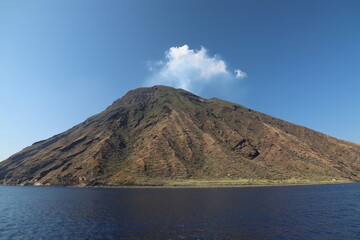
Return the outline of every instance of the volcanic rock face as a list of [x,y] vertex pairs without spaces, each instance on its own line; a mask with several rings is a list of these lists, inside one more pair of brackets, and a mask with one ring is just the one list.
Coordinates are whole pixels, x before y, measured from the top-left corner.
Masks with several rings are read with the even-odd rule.
[[284,179],[295,178],[317,180],[339,178],[353,180],[360,180],[360,145],[336,139],[312,130],[283,121],[236,104],[217,99],[204,99],[184,90],[161,86],[155,86],[150,88],[142,88],[131,91],[116,101],[103,112],[68,130],[43,141],[37,142],[0,163],[0,183],[6,184],[88,185],[116,185],[133,184],[136,179],[210,179],[232,178],[271,179]]

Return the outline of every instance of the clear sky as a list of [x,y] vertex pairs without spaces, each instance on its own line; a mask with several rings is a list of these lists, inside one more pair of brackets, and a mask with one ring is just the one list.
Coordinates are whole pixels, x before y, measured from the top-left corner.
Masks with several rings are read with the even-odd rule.
[[360,0],[319,1],[285,0],[213,1],[209,0],[183,1],[131,0],[127,1],[55,0],[0,0],[0,161],[36,141],[42,140],[64,131],[103,110],[115,100],[131,89],[158,83],[184,87],[206,98],[219,97],[297,124],[305,126],[338,138],[360,143]]

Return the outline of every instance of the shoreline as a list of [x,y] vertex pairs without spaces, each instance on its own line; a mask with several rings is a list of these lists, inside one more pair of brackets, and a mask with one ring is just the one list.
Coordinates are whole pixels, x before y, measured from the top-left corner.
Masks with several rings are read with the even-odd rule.
[[79,188],[111,188],[116,189],[114,188],[123,189],[182,189],[189,188],[193,189],[197,188],[201,189],[208,188],[245,188],[268,187],[278,187],[301,186],[327,185],[351,184],[358,183],[360,182],[344,181],[337,181],[335,182],[313,182],[305,183],[307,182],[301,183],[279,183],[259,184],[253,183],[255,184],[219,184],[197,185],[185,185],[187,184],[181,185],[103,185],[91,186],[69,185],[12,185],[0,184],[0,186],[12,186],[29,187],[27,186],[36,187],[56,187]]
[[250,188],[255,187],[253,188],[260,187],[281,187],[298,186],[302,186],[325,185],[333,185],[346,184],[350,184],[359,183],[357,182],[342,181],[344,182],[337,181],[339,182],[321,182],[315,183],[317,182],[311,183],[297,183],[275,184],[227,184],[220,185],[222,184],[214,185],[134,185],[112,186],[105,186],[107,185],[101,186],[66,186],[69,187],[76,187],[83,188],[81,187],[90,188],[114,188],[137,189],[171,189],[194,188]]

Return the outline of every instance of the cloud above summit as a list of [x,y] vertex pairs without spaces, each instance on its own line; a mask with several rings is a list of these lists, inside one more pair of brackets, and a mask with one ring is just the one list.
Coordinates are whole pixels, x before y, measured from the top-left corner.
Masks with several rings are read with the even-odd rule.
[[191,91],[200,93],[202,89],[210,85],[219,84],[228,84],[239,79],[247,78],[247,74],[239,69],[229,71],[227,64],[218,55],[212,56],[208,54],[208,50],[202,47],[198,50],[194,49],[190,49],[188,45],[185,45],[180,47],[171,47],[167,52],[166,50],[164,59],[157,61],[148,61],[148,68],[151,73],[150,77],[147,80],[147,85],[166,85],[184,89]]

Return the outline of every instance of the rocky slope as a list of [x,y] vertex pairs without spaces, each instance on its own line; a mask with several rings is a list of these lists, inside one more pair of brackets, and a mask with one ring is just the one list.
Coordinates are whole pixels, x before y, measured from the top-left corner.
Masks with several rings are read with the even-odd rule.
[[142,88],[131,91],[116,101],[103,112],[90,118],[65,132],[35,143],[0,163],[0,183],[4,184],[90,185],[108,185],[145,184],[153,179],[306,179],[314,180],[345,179],[357,181],[360,179],[360,145],[336,139],[304,127],[289,123],[236,104],[217,99],[204,99],[184,90],[161,86],[155,86],[150,88]]

